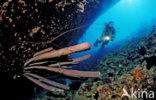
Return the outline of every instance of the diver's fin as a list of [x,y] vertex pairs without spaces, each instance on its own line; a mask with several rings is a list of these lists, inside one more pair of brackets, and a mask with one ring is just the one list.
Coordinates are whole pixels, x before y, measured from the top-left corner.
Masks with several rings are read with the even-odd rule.
[[103,42],[101,48],[102,50],[105,46],[105,42]]

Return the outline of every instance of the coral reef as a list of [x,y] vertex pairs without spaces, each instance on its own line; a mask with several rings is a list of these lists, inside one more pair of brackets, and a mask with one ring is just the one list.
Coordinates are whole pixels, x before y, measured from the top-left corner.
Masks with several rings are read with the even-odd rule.
[[[88,88],[83,88],[87,86],[87,82],[84,83],[81,87],[76,94],[75,99],[76,100],[82,100],[80,99],[89,100],[110,100],[114,99],[123,100],[137,100],[139,99],[134,98],[122,97],[123,92],[124,94],[123,88],[129,92],[127,93],[131,93],[131,88],[134,88],[137,92],[140,88],[141,89],[148,91],[156,91],[155,85],[156,79],[155,81],[156,75],[156,69],[155,71],[156,65],[156,52],[156,47],[155,49],[156,44],[156,40],[155,27],[153,27],[153,30],[146,36],[142,38],[136,38],[132,40],[134,42],[129,41],[125,46],[116,51],[105,56],[103,61],[101,61],[97,68],[94,68],[102,73],[102,79],[98,81],[93,81],[92,84],[97,84],[93,86],[88,85],[91,89],[92,90],[88,90]],[[147,100],[144,98],[140,98],[139,100]],[[135,95],[139,94],[139,92],[138,91]]]
[[[88,83],[84,83],[81,87],[76,94],[76,95],[74,100],[113,100],[111,99],[120,100],[138,100],[137,98],[129,98],[129,99],[125,96],[122,97],[123,93],[124,93],[123,89],[127,90],[129,94],[131,93],[131,89],[134,88],[134,90],[138,91],[140,89],[146,90],[148,92],[152,90],[154,91],[155,83],[156,80],[152,79],[155,77],[154,75],[156,72],[154,69],[154,67],[152,68],[148,71],[140,66],[138,66],[132,71],[130,71],[125,74],[124,74],[119,78],[115,80],[113,80],[112,78],[111,83],[103,83],[102,79],[97,81],[93,81],[93,83],[90,83],[95,85],[89,85]],[[140,98],[138,99],[141,100],[145,100],[145,98]],[[138,95],[137,93],[134,95]],[[89,88],[89,89],[87,88],[88,86]]]

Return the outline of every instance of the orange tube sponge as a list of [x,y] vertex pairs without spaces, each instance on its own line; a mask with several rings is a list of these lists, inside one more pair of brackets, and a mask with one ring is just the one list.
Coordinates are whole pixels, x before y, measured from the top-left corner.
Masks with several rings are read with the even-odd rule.
[[33,61],[35,61],[45,59],[59,57],[65,55],[69,55],[74,53],[79,52],[90,49],[91,44],[87,43],[81,43],[83,44],[79,44],[74,46],[68,47],[54,51],[42,54],[34,57],[28,60],[24,65],[25,66],[32,62]]
[[94,72],[84,71],[70,70],[65,69],[61,68],[56,68],[44,66],[34,66],[30,67],[26,67],[25,70],[34,69],[43,69],[55,72],[63,74],[68,76],[77,77],[100,77],[100,72]]
[[59,91],[63,92],[64,90],[50,86],[43,83],[39,81],[38,80],[31,77],[26,74],[24,74],[24,76],[33,82],[41,87],[50,91]]

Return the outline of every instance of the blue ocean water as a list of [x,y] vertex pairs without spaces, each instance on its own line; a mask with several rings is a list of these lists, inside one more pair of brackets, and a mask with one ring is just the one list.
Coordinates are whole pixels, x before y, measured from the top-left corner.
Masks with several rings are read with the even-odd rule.
[[[102,55],[105,55],[104,51],[111,51],[112,48],[117,45],[122,45],[127,41],[134,37],[141,36],[145,35],[145,34],[150,32],[150,29],[152,26],[156,21],[156,0],[120,0],[120,1],[111,7],[106,11],[103,11],[103,9],[101,9],[102,11],[101,15],[97,17],[95,21],[91,24],[84,34],[80,39],[78,42],[79,43],[88,42],[94,44],[94,43],[96,40],[96,39],[100,38],[104,28],[104,24],[110,21],[112,21],[114,22],[114,26],[116,30],[116,35],[114,41],[109,42],[109,44],[102,50],[100,50],[100,45],[97,47],[92,46],[91,50],[74,55],[73,57],[78,57],[86,54],[90,54],[94,56],[97,52],[101,52]],[[138,32],[141,28],[143,31]]]

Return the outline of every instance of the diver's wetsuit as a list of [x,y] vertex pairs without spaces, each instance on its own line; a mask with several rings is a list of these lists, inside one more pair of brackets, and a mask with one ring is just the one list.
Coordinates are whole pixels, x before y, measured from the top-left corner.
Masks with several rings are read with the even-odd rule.
[[[100,38],[101,39],[97,39],[94,45],[94,46],[98,46],[98,43],[104,42],[102,43],[102,47],[103,49],[105,45],[108,44],[108,43],[111,39],[113,42],[113,38],[116,36],[114,36],[115,34],[115,30],[113,26],[110,27],[107,23],[107,25],[105,25],[105,28]],[[111,38],[109,39],[104,39],[107,37]]]

